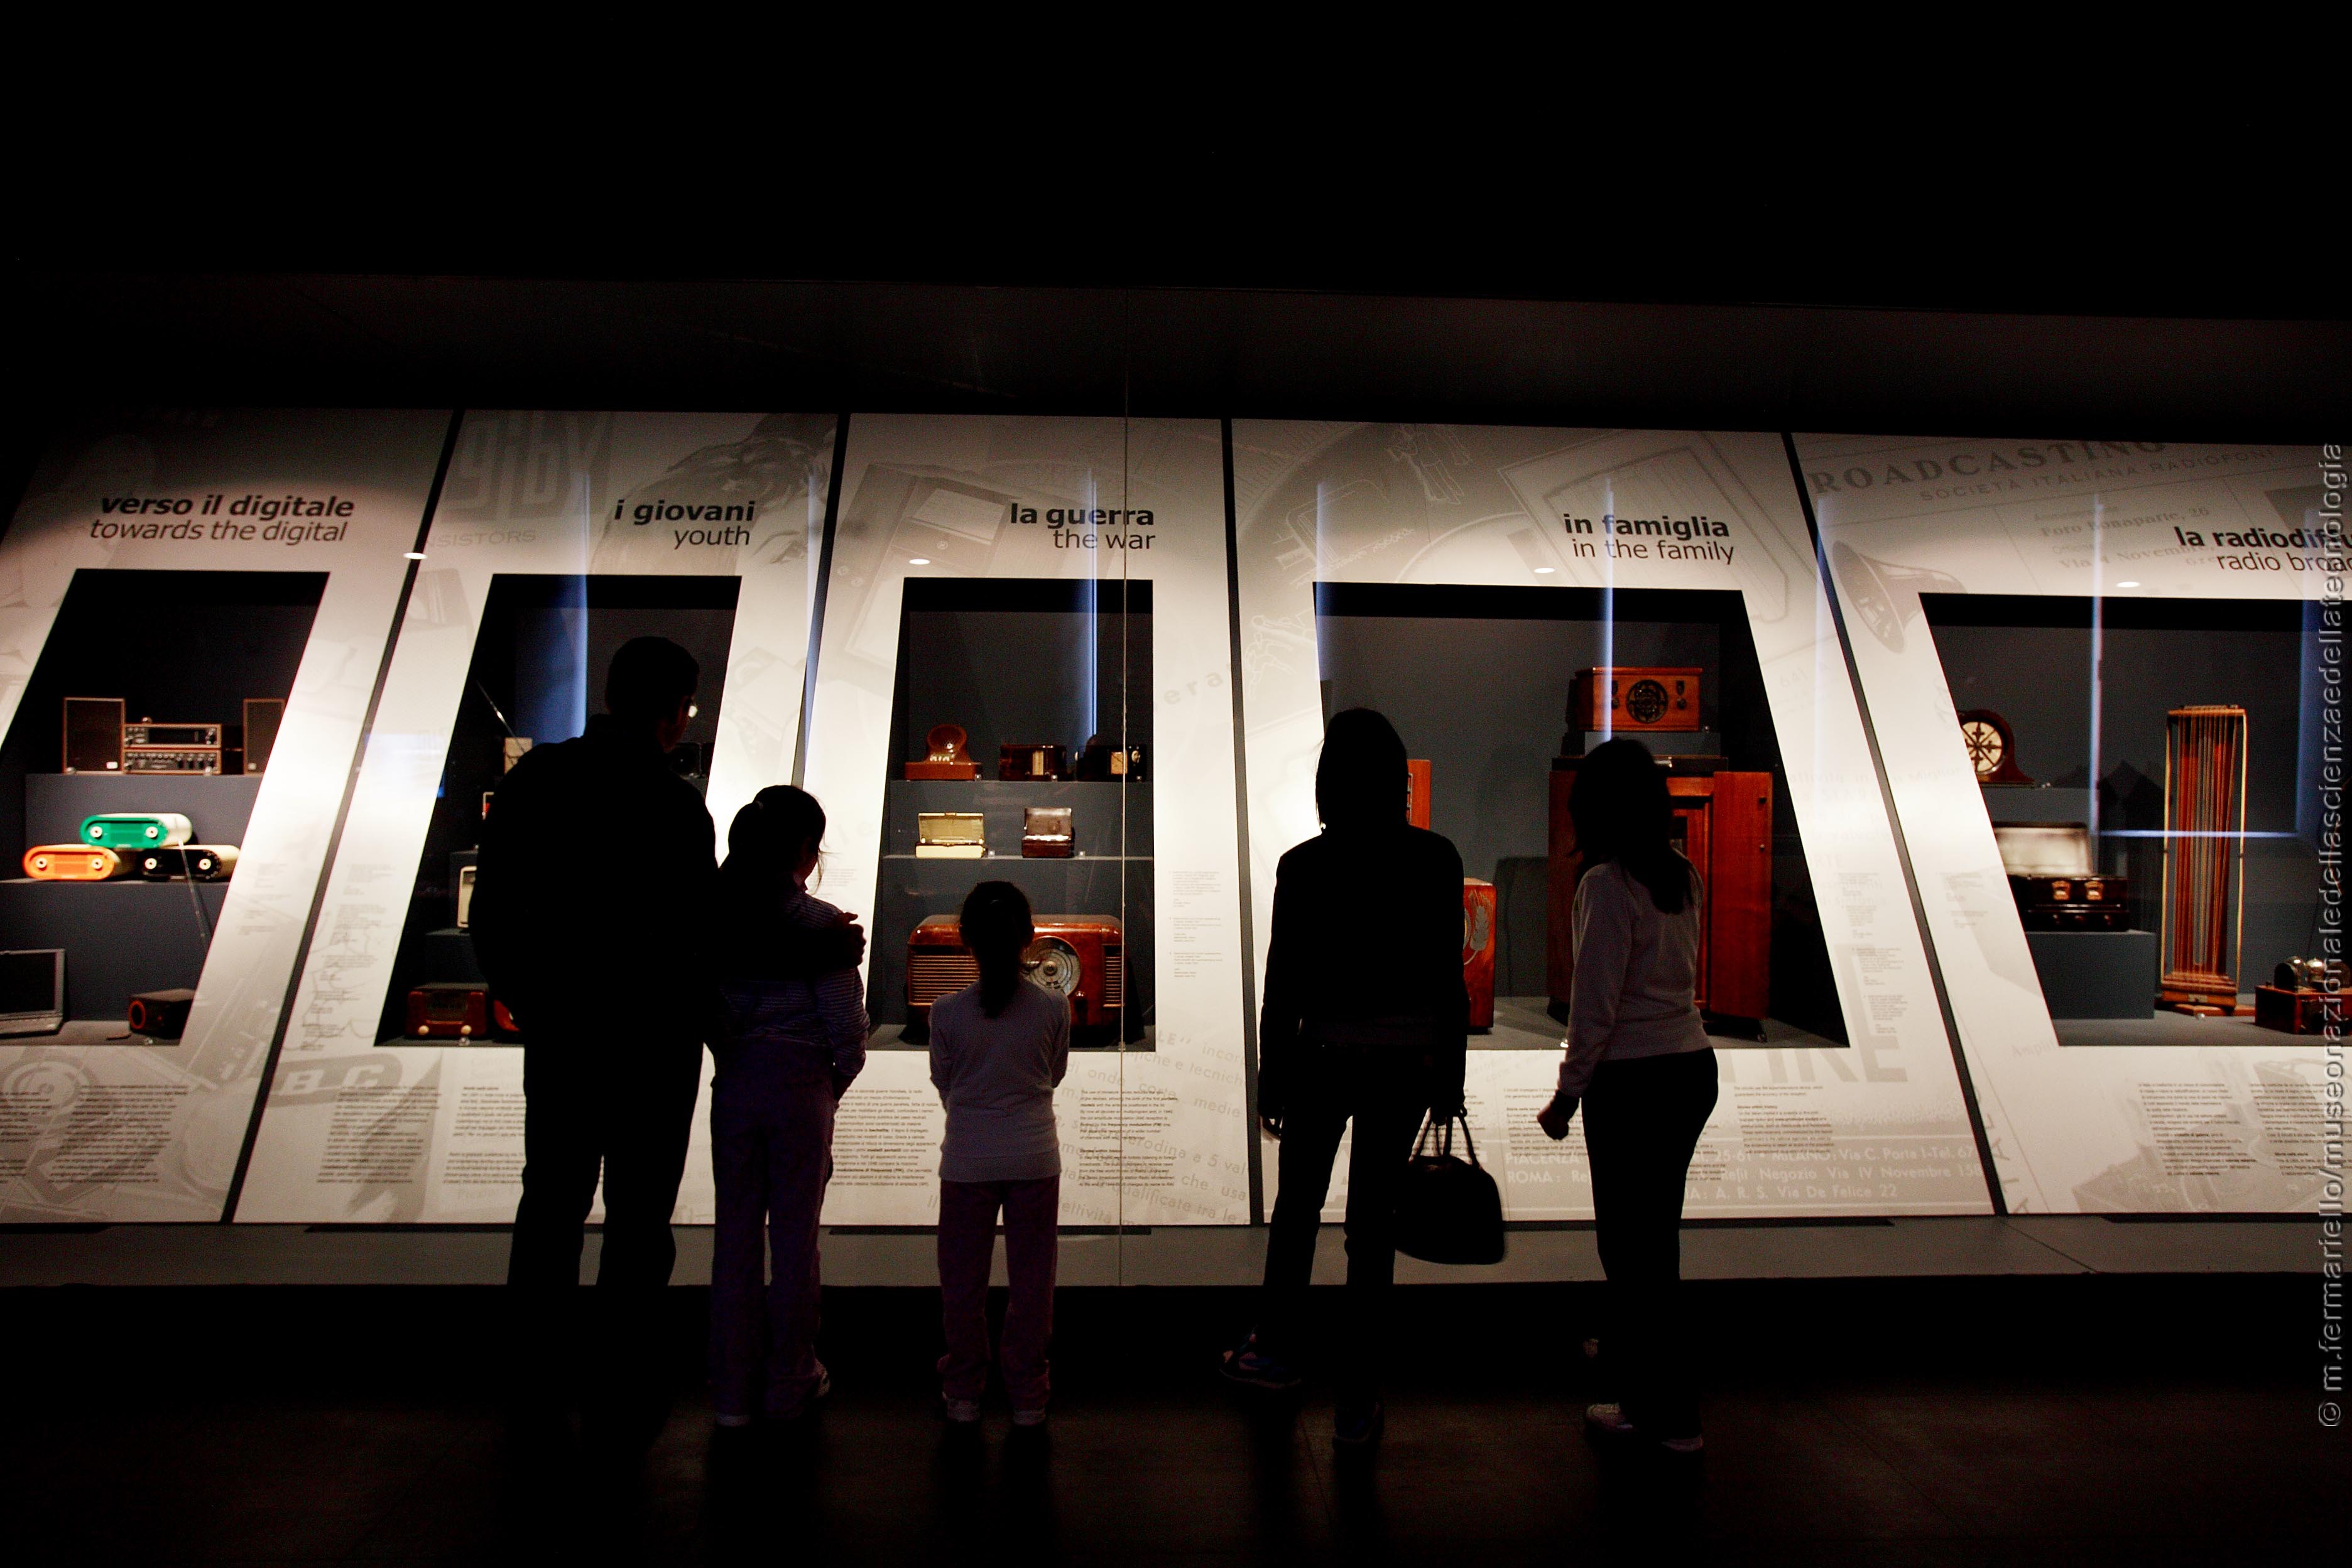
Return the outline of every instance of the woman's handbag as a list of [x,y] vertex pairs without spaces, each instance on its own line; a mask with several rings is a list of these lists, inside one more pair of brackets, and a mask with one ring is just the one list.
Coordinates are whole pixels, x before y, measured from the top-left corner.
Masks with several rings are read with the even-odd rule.
[[[1465,1116],[1440,1118],[1433,1115],[1423,1124],[1400,1185],[1396,1216],[1397,1249],[1422,1260],[1441,1264],[1486,1265],[1503,1261],[1507,1247],[1499,1190],[1494,1179],[1478,1164]],[[1467,1161],[1454,1156],[1452,1148],[1454,1123],[1459,1120]]]

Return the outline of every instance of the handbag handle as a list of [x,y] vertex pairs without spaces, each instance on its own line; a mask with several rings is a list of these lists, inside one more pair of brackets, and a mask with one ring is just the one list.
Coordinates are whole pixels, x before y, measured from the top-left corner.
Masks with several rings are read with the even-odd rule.
[[1440,1119],[1433,1112],[1426,1116],[1412,1151],[1414,1158],[1421,1157],[1433,1130],[1437,1133],[1438,1144],[1436,1152],[1440,1157],[1451,1157],[1454,1125],[1459,1123],[1465,1150],[1472,1166],[1483,1169],[1476,1155],[1466,1112]]

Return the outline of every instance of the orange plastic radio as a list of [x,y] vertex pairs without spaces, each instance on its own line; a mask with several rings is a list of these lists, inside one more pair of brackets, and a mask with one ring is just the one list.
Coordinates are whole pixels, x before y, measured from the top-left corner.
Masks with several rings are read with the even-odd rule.
[[[1074,1028],[1114,1025],[1119,1020],[1124,994],[1123,927],[1116,917],[1076,914],[1041,914],[1034,917],[1034,941],[1023,955],[1024,973],[1030,981],[1068,999]],[[932,1004],[978,981],[978,963],[962,942],[958,916],[938,915],[924,919],[908,936],[907,1000],[910,1024],[926,1028]]]
[[22,864],[26,877],[37,880],[79,881],[104,881],[122,877],[132,868],[122,854],[106,847],[75,844],[37,846],[26,852]]

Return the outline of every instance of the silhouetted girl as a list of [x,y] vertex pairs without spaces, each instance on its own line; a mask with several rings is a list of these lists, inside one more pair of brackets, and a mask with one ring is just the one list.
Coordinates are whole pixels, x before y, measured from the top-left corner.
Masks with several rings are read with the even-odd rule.
[[1581,1100],[1593,1190],[1598,1247],[1610,1286],[1612,1328],[1603,1340],[1605,1372],[1618,1386],[1619,1401],[1588,1407],[1587,1423],[1602,1435],[1663,1443],[1676,1452],[1696,1452],[1702,1446],[1690,1364],[1695,1353],[1679,1317],[1679,1228],[1688,1166],[1717,1096],[1716,1062],[1695,997],[1703,889],[1696,871],[1671,843],[1672,811],[1663,773],[1641,742],[1621,738],[1597,747],[1582,760],[1570,795],[1570,811],[1584,870],[1574,895],[1574,958],[1566,1046],[1556,1094],[1538,1119],[1551,1139],[1562,1139]]
[[976,885],[961,906],[961,935],[979,963],[980,981],[934,1004],[929,1026],[930,1075],[946,1108],[937,1242],[947,1352],[940,1360],[945,1413],[955,1423],[976,1422],[991,1360],[984,1311],[998,1212],[1003,1215],[1011,1298],[1003,1331],[1002,1370],[1016,1426],[1042,1424],[1050,1390],[1047,1356],[1056,1264],[1060,1155],[1053,1093],[1068,1068],[1070,1018],[1066,998],[1024,979],[1023,957],[1035,938],[1031,908],[1022,891],[1006,881]]
[[[718,1047],[711,1112],[716,1204],[711,1318],[714,1410],[720,1426],[743,1426],[757,1415],[790,1420],[829,1391],[829,1375],[814,1353],[821,1291],[817,1224],[829,1175],[835,1105],[864,1064],[868,1024],[855,965],[807,974],[810,951],[836,951],[838,943],[811,939],[845,926],[851,917],[806,891],[819,860],[826,817],[814,797],[788,785],[761,791],[734,818],[720,875],[721,988],[730,1038]],[[772,1263],[762,1299],[762,1224]]]

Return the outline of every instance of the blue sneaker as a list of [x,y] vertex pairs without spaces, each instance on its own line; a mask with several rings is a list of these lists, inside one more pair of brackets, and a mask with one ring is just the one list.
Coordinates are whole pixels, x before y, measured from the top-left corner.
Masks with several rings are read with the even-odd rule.
[[1297,1387],[1302,1381],[1298,1373],[1286,1363],[1259,1348],[1257,1334],[1254,1331],[1240,1345],[1223,1353],[1221,1369],[1224,1376],[1234,1381],[1276,1391],[1286,1391]]

